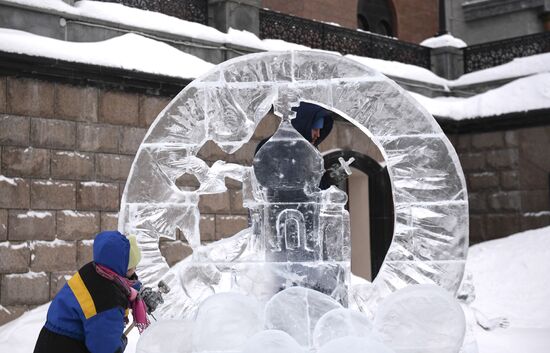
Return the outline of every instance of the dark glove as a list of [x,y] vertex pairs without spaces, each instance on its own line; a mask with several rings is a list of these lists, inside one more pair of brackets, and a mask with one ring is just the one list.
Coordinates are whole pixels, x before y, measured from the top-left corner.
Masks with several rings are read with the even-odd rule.
[[152,290],[152,289],[148,287],[144,287],[140,292],[140,295],[144,302],[147,308],[147,313],[150,314],[155,311],[159,304],[163,304],[165,302],[164,301],[160,292],[156,292]]

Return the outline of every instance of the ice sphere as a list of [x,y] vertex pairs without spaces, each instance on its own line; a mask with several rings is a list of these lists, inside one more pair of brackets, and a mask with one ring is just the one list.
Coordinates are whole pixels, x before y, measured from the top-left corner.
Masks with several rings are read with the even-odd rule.
[[266,330],[258,333],[249,340],[246,343],[242,353],[306,353],[304,349],[289,335],[285,332],[277,330]]
[[372,322],[366,315],[351,309],[337,309],[330,311],[321,317],[315,326],[313,338],[314,346],[318,348],[335,339],[347,336],[362,337],[367,337],[371,335],[373,326]]
[[265,326],[270,329],[274,329],[284,331],[294,338],[301,346],[312,346],[313,342],[313,332],[318,321],[322,316],[333,309],[342,308],[340,304],[330,297],[324,294],[308,288],[298,287],[292,287],[277,293],[267,304],[265,310]]
[[341,337],[343,338],[336,339],[328,343],[321,348],[318,353],[390,353],[396,353],[391,348],[371,337]]
[[193,322],[186,320],[165,320],[152,323],[141,335],[137,343],[136,353],[192,353],[191,345],[193,333]]
[[198,309],[195,324],[195,330],[192,342],[193,352],[210,352],[239,351],[247,340],[255,334],[263,329],[263,324],[261,307],[255,299],[238,293],[220,293],[210,297],[203,302]]
[[374,323],[375,331],[387,345],[397,352],[416,353],[458,353],[463,341],[465,332],[465,318],[459,303],[446,291],[435,285],[413,285],[395,292],[382,301],[376,312]]

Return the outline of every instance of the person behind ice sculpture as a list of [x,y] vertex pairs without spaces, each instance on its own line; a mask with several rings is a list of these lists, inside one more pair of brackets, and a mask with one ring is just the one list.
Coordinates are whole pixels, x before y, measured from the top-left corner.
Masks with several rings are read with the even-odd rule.
[[46,323],[41,330],[33,353],[123,353],[128,340],[123,333],[124,327],[128,322],[128,309],[132,309],[133,319],[140,332],[147,327],[149,323],[146,315],[147,307],[142,298],[138,295],[141,285],[134,271],[142,256],[135,237],[126,237],[117,231],[105,231],[96,235],[93,245],[93,261],[83,266],[67,282],[55,297],[48,310]]
[[[293,107],[292,110],[296,112],[296,117],[290,121],[292,126],[308,141],[314,146],[316,147],[328,137],[332,130],[334,121],[332,112],[315,104],[301,101],[299,107]],[[322,178],[319,186],[321,190],[326,190],[331,186],[328,174],[324,174]],[[256,147],[254,154],[255,156],[259,150],[271,137],[271,135],[261,141]],[[273,106],[270,112],[273,113]]]

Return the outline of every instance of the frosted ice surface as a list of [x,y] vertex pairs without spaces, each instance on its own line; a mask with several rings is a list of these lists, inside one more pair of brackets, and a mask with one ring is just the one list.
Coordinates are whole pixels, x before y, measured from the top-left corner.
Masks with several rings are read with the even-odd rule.
[[352,284],[349,295],[349,308],[363,313],[371,319],[374,317],[373,308],[375,307],[370,304],[376,296],[376,287],[370,282],[364,281],[367,283],[360,283]]
[[306,353],[306,351],[289,335],[285,332],[277,330],[266,330],[258,333],[248,340],[245,345],[242,353]]
[[[456,152],[433,117],[399,86],[378,72],[339,55],[310,51],[257,53],[243,56],[224,62],[202,77],[193,81],[161,112],[150,128],[136,155],[121,201],[119,228],[123,233],[136,235],[144,257],[137,270],[144,284],[155,287],[160,279],[167,280],[172,288],[165,306],[159,310],[159,317],[192,317],[205,297],[217,293],[232,291],[249,294],[263,302],[281,290],[295,285],[319,290],[346,306],[349,300],[350,266],[349,215],[345,209],[346,194],[337,188],[318,190],[319,179],[323,173],[322,155],[292,128],[288,120],[295,116],[291,109],[303,101],[315,103],[336,112],[356,125],[379,147],[386,161],[396,210],[395,236],[387,258],[371,289],[354,292],[351,304],[372,309],[384,297],[400,288],[419,283],[437,284],[451,292],[456,292],[462,278],[468,243],[468,209],[465,181]],[[205,246],[201,240],[199,195],[227,193],[226,177],[242,181],[243,206],[250,212],[250,228],[224,241]],[[259,151],[252,165],[230,164],[229,154],[245,152],[240,150],[250,139],[259,123],[271,107],[283,121],[275,134]],[[183,265],[170,269],[160,252],[158,242],[161,237],[174,238],[181,232],[193,250],[193,255]],[[207,163],[197,156],[205,143],[216,143],[223,152]],[[183,176],[194,176],[200,185],[194,188],[182,186],[180,181]]]
[[397,352],[416,353],[458,353],[463,341],[465,332],[465,318],[459,303],[446,291],[437,286],[431,285],[415,285],[396,291],[384,300],[377,309],[374,322],[375,331],[385,343]]
[[386,345],[371,337],[342,337],[328,343],[319,350],[318,353],[391,353],[396,353]]
[[222,352],[226,351],[230,352],[242,349],[245,342],[256,333],[263,329],[263,323],[261,307],[255,299],[238,293],[220,293],[210,297],[203,302],[198,309],[196,318],[192,344],[193,348],[193,352]]
[[313,333],[318,320],[325,314],[333,309],[342,308],[340,304],[330,297],[314,290],[300,287],[293,287],[277,293],[267,304],[265,311],[265,326],[270,329],[274,329],[284,331],[294,338],[301,346],[311,346],[313,343]]
[[334,309],[321,317],[317,323],[314,330],[313,341],[315,347],[322,347],[327,343],[335,339],[347,336],[360,337],[367,337],[372,335],[372,331],[373,325],[370,319],[365,314],[349,309]]
[[163,320],[165,321],[154,322],[141,334],[136,346],[136,353],[192,353],[191,344],[193,333],[193,322],[185,320]]

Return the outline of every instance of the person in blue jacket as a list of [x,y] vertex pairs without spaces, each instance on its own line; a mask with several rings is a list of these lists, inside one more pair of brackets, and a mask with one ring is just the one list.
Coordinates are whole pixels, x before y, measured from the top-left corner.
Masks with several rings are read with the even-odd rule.
[[93,261],[83,266],[64,286],[52,301],[47,314],[47,320],[41,331],[35,347],[34,353],[123,353],[128,339],[122,334],[127,320],[126,315],[127,309],[132,308],[135,322],[137,314],[146,319],[143,303],[137,294],[141,285],[135,274],[135,268],[142,257],[134,237],[128,238],[116,231],[106,231],[98,234],[95,238],[93,246]]

